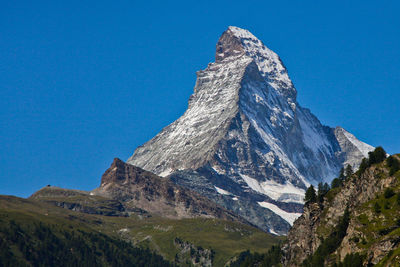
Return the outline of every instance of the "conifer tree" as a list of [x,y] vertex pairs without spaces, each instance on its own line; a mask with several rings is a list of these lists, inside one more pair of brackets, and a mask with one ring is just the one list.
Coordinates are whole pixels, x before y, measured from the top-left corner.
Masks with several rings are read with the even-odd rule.
[[373,164],[379,163],[385,160],[386,158],[386,153],[384,149],[380,146],[373,151],[374,152],[369,152],[369,166],[371,166]]
[[340,171],[339,176],[338,178],[342,181],[346,180],[345,179],[345,170],[343,166]]
[[353,173],[353,169],[352,169],[351,165],[347,165],[345,172],[346,174],[346,178],[349,179]]
[[310,185],[310,186],[307,190],[305,194],[305,196],[304,200],[306,204],[309,203],[316,202],[317,196],[316,198],[316,193],[314,188],[313,185]]

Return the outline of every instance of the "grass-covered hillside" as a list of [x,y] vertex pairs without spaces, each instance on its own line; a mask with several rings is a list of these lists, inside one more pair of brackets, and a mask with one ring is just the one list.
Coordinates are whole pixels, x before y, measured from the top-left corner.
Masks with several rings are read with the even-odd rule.
[[54,208],[44,206],[14,197],[2,196],[0,200],[0,266],[155,266],[172,266],[172,264],[150,250],[136,247],[129,243],[117,238],[106,235],[89,227],[90,221],[86,222],[75,218],[71,215],[66,215],[59,217],[57,212],[53,212]]
[[262,253],[267,251],[272,245],[277,243],[281,239],[249,226],[236,222],[213,219],[199,218],[175,220],[152,216],[139,210],[135,213],[127,213],[121,212],[112,216],[106,216],[102,214],[86,214],[85,205],[90,206],[89,212],[98,208],[109,215],[110,206],[118,206],[118,203],[101,198],[98,203],[92,199],[86,199],[86,194],[72,194],[73,201],[66,202],[80,202],[78,211],[70,210],[66,206],[60,207],[40,201],[6,196],[0,196],[0,249],[1,256],[0,265],[9,266],[23,265],[32,266],[87,266],[152,266],[162,266],[170,263],[181,266],[202,265],[222,266],[233,257],[246,250]]

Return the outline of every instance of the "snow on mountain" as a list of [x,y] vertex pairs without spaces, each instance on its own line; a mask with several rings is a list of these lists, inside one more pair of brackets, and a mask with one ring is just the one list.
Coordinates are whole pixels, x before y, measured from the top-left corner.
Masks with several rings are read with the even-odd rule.
[[281,209],[277,206],[268,202],[258,202],[259,205],[265,208],[269,209],[274,212],[285,220],[290,224],[293,225],[294,221],[303,214],[301,213],[290,213],[285,211]]
[[[231,210],[263,229],[280,234],[285,234],[296,215],[301,212],[304,192],[307,186],[323,181],[330,181],[337,175],[341,167],[347,164],[357,167],[361,160],[373,147],[358,140],[351,134],[339,127],[335,129],[325,126],[307,109],[301,107],[296,99],[297,93],[285,67],[277,54],[268,48],[249,31],[231,26],[221,36],[216,46],[216,60],[204,70],[197,72],[197,79],[193,94],[190,98],[188,108],[184,114],[149,141],[138,148],[127,162],[163,176],[169,176],[175,183],[189,187]],[[278,209],[293,216],[285,216]]]

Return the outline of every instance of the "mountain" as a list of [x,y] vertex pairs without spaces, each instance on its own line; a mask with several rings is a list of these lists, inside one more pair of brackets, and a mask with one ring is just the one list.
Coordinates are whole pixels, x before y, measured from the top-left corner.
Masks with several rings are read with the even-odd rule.
[[222,35],[217,43],[214,63],[210,63],[206,69],[197,72],[197,81],[186,111],[180,118],[165,128],[153,138],[137,149],[126,162],[165,177],[168,176],[176,183],[196,191],[253,223],[262,229],[279,234],[285,234],[295,219],[301,214],[304,192],[308,185],[324,181],[330,182],[344,165],[350,164],[354,169],[373,147],[358,140],[350,133],[339,127],[335,129],[325,126],[307,109],[300,106],[296,99],[297,92],[280,58],[249,31],[231,26]]
[[[329,190],[322,199],[308,202],[304,208],[304,213],[294,224],[287,237],[287,241],[283,248],[283,266],[336,266],[377,266],[399,266],[400,242],[400,154],[391,156],[385,160],[385,153],[379,153],[378,147],[363,164],[357,172],[347,177],[342,185]],[[339,265],[347,262],[351,265]]]
[[354,169],[373,147],[358,140],[350,133],[339,126],[335,129],[325,126],[307,109],[300,106],[296,99],[297,93],[285,67],[279,57],[252,34],[246,30],[231,26],[222,35],[217,44],[214,64],[210,63],[206,69],[197,72],[197,81],[186,112],[177,120],[165,128],[152,139],[136,149],[126,162],[162,176],[169,176],[175,183],[192,189],[233,211],[262,229],[279,234],[285,234],[293,222],[302,212],[304,191],[309,184],[332,180],[343,166],[350,164]]

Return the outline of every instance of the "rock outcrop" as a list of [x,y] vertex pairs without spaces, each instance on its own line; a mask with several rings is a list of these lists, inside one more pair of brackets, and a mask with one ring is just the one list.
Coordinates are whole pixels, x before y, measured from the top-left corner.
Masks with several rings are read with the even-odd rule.
[[[305,205],[303,214],[295,222],[288,234],[286,243],[283,248],[284,252],[284,266],[299,266],[308,257],[314,254],[323,241],[327,239],[337,225],[347,206],[350,216],[345,235],[338,246],[324,262],[329,263],[343,261],[346,255],[358,253],[362,256],[365,266],[372,266],[382,261],[387,260],[382,266],[393,266],[398,264],[398,258],[391,258],[390,252],[395,256],[400,250],[400,206],[400,171],[390,175],[387,161],[373,165],[361,173],[360,171],[347,178],[343,185],[338,188],[331,189],[325,197],[322,203],[312,203]],[[395,157],[400,163],[400,158]]]

